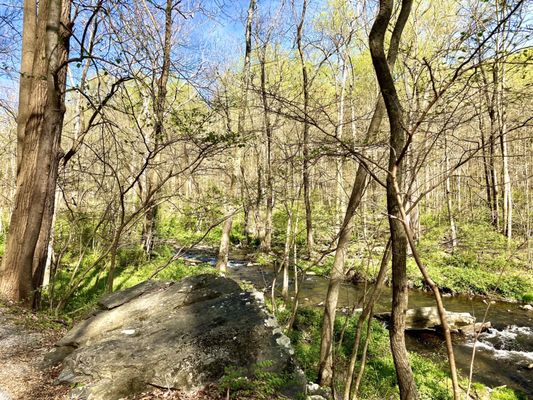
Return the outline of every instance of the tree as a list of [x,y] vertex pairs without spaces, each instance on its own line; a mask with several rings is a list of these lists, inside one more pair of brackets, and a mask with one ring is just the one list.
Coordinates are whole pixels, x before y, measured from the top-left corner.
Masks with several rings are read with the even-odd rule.
[[[46,221],[51,216],[49,210],[53,208],[57,170],[59,146],[65,109],[64,102],[64,92],[66,81],[66,61],[68,54],[70,4],[69,0],[47,0],[39,3],[35,21],[31,16],[25,17],[24,24],[25,47],[22,55],[24,72],[30,75],[21,81],[22,102],[26,102],[30,112],[19,119],[18,124],[23,124],[23,128],[18,129],[19,143],[23,132],[22,146],[18,146],[22,153],[20,158],[14,209],[12,214],[5,255],[2,261],[0,281],[0,297],[31,306],[34,293],[40,283],[42,272],[38,270],[34,279],[34,258],[41,259],[39,248],[47,249],[51,220]],[[29,0],[25,4],[25,13],[33,13],[35,9],[33,2]],[[33,60],[30,73],[29,59],[33,52]],[[28,100],[28,85],[31,85],[31,96]],[[35,77],[46,77],[46,79],[35,79]],[[41,234],[42,238],[38,248],[38,244]]]
[[[153,104],[153,145],[156,149],[160,143],[164,140],[164,123],[166,107],[167,87],[170,71],[172,43],[172,24],[173,10],[175,6],[173,0],[167,0],[166,3],[164,13],[165,18],[164,23],[164,37],[162,45],[163,55],[161,70],[152,98]],[[144,219],[142,235],[142,245],[147,255],[151,254],[154,243],[154,238],[157,233],[157,217],[158,207],[153,196],[151,196]],[[151,194],[154,187],[158,186],[158,172],[153,168],[149,168],[146,172],[146,193]]]
[[[373,64],[389,118],[390,132],[390,150],[387,180],[387,207],[391,238],[392,260],[392,279],[393,291],[390,336],[391,349],[394,361],[400,392],[401,399],[417,399],[418,395],[414,377],[409,362],[405,342],[405,313],[407,309],[408,293],[406,260],[407,236],[402,223],[401,206],[398,202],[395,184],[401,185],[403,170],[402,166],[406,148],[406,137],[403,118],[403,113],[390,68],[387,62],[384,49],[385,34],[392,16],[393,6],[393,0],[380,0],[379,11],[369,35],[369,43]],[[402,11],[409,15],[412,4],[412,0],[402,0]]]
[[310,175],[309,131],[310,125],[308,121],[309,103],[309,79],[302,40],[303,36],[303,32],[308,1],[303,0],[302,5],[302,9],[299,22],[297,26],[296,42],[301,66],[302,85],[303,97],[303,113],[304,117],[303,126],[303,159],[302,170],[305,211],[306,215],[307,249],[309,257],[311,257],[315,246],[312,216],[311,198]]
[[[331,385],[333,377],[333,331],[340,286],[345,277],[345,270],[346,254],[352,237],[353,227],[353,218],[357,209],[361,203],[364,193],[368,176],[368,166],[362,156],[355,174],[354,181],[342,224],[339,230],[337,246],[325,302],[321,341],[321,348],[319,368],[319,382],[324,385]],[[393,70],[399,50],[400,40],[411,10],[407,7],[402,7],[393,31],[387,58],[388,67]],[[383,97],[379,97],[369,125],[365,135],[365,143],[371,144],[376,140],[385,112],[385,105]]]
[[[251,43],[252,27],[256,5],[256,0],[250,0],[246,22],[245,33],[245,52],[242,83],[242,103],[238,117],[238,136],[241,137],[244,133],[244,126],[246,111],[248,90],[250,82],[250,60],[252,48]],[[227,215],[223,226],[221,239],[218,252],[216,266],[218,270],[226,271],[228,260],[230,234],[232,230],[234,210],[226,210]],[[234,164],[231,172],[230,185],[230,195],[234,188],[240,168]],[[233,163],[241,164],[240,156],[237,156],[238,160]]]

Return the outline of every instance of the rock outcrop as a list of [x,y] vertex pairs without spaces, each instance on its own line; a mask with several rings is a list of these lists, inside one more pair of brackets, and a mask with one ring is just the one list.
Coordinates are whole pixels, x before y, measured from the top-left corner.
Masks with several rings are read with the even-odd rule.
[[[440,327],[441,323],[437,308],[438,307],[419,307],[421,308],[408,309],[406,312],[406,330],[414,330],[435,329]],[[449,326],[451,331],[460,331],[461,327],[468,326],[475,323],[475,318],[470,313],[462,312],[453,312],[447,311],[446,313]],[[382,313],[376,315],[376,318],[386,321],[390,320],[390,313]]]
[[73,328],[57,345],[56,349],[47,358],[52,362],[63,362],[63,369],[58,381],[76,386],[73,392],[74,398],[113,400],[154,387],[179,389],[186,393],[191,393],[223,377],[226,367],[235,366],[250,372],[258,363],[268,361],[269,370],[293,376],[294,380],[286,385],[283,390],[290,399],[305,391],[305,380],[293,361],[289,339],[282,334],[275,319],[270,316],[264,306],[261,293],[243,292],[234,280],[209,274],[186,278],[178,282],[164,282],[148,281],[126,290],[112,294],[99,302],[100,310]]

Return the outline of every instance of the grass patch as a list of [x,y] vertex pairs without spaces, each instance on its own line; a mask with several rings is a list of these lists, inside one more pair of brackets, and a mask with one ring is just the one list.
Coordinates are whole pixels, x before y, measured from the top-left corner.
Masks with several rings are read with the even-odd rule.
[[[520,248],[520,243],[513,241],[509,245],[506,238],[488,223],[481,221],[474,223],[464,223],[458,224],[458,247],[452,252],[449,246],[448,227],[437,218],[430,216],[426,216],[421,220],[424,227],[422,236],[418,244],[418,249],[431,276],[439,286],[453,293],[458,293],[495,296],[501,298],[521,300],[526,296],[533,293],[533,277],[527,267],[527,258],[525,254]],[[408,271],[409,277],[416,287],[423,288],[424,286],[421,276],[413,260],[409,260]]]

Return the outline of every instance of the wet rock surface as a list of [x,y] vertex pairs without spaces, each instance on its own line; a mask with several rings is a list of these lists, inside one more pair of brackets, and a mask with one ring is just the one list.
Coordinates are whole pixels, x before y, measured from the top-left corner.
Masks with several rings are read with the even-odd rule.
[[178,282],[146,282],[102,299],[99,311],[77,325],[58,342],[56,348],[47,358],[52,363],[63,361],[63,368],[58,381],[76,386],[72,393],[74,398],[114,400],[155,387],[177,389],[191,393],[222,378],[226,367],[235,366],[250,371],[258,363],[269,360],[270,370],[294,376],[294,381],[287,384],[283,391],[290,398],[296,398],[305,388],[305,381],[292,360],[290,344],[266,309],[258,293],[243,292],[234,280],[207,274],[186,278]]

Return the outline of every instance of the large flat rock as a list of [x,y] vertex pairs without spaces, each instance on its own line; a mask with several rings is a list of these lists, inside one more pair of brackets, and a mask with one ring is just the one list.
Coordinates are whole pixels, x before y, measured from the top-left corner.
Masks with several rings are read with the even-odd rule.
[[[406,310],[405,321],[406,326],[405,329],[410,330],[420,330],[440,328],[441,323],[437,307],[420,307],[418,308],[410,309]],[[452,331],[458,331],[463,327],[474,324],[476,320],[470,313],[464,312],[455,312],[447,311],[446,313],[448,325]],[[387,321],[389,321],[391,314],[389,313],[382,313],[380,314],[376,314],[376,318]]]
[[302,391],[305,383],[292,359],[288,338],[283,335],[276,322],[268,313],[259,294],[242,291],[236,282],[227,278],[209,274],[186,278],[178,282],[146,282],[124,291],[113,294],[100,301],[100,310],[74,327],[65,337],[58,342],[55,351],[48,356],[51,361],[63,361],[63,369],[58,381],[75,385],[74,396],[81,399],[98,399],[113,400],[146,390],[151,387],[173,388],[191,393],[221,378],[226,367],[235,366],[249,370],[262,361],[269,360],[272,365],[269,369],[281,373],[294,374],[298,383],[288,385],[284,390],[290,395]]

